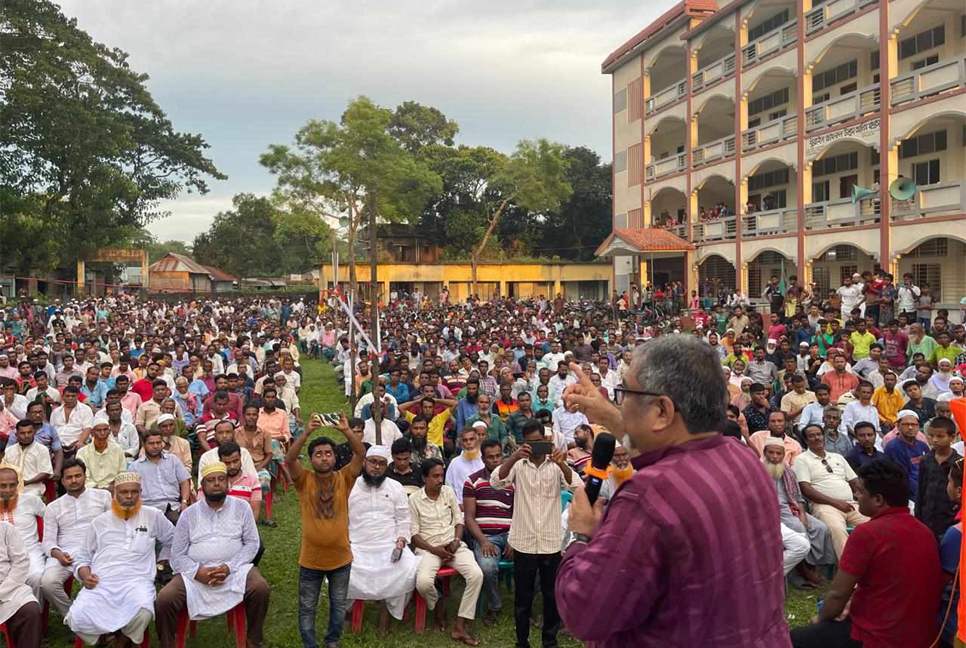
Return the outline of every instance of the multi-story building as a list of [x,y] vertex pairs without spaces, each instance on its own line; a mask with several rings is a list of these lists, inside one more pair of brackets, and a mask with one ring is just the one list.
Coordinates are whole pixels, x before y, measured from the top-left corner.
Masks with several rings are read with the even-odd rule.
[[[955,308],[966,291],[966,4],[959,0],[735,0],[719,8],[713,0],[684,0],[608,56],[601,69],[612,77],[613,125],[613,229],[597,254],[614,258],[614,287],[620,292],[635,282],[682,280],[692,289],[712,279],[758,298],[770,275],[783,272],[818,284],[824,294],[840,285],[844,276],[881,266],[897,276],[911,271],[919,284],[929,284],[936,301]],[[901,176],[916,182],[913,195],[890,194],[890,185]],[[871,190],[853,201],[853,186]],[[710,215],[723,204],[725,215]]]

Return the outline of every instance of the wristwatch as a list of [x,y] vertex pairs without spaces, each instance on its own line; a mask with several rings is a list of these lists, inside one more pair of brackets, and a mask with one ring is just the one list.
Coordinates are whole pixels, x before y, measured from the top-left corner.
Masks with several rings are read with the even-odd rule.
[[591,536],[581,533],[572,533],[573,541],[577,542],[581,542],[587,544],[592,540]]

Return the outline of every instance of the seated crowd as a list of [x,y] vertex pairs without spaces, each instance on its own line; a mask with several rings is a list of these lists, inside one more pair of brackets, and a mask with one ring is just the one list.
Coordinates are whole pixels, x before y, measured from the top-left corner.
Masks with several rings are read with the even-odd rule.
[[[905,312],[886,321],[867,302],[819,301],[791,280],[779,290],[776,276],[765,290],[769,314],[721,299],[710,306],[695,297],[685,313],[659,326],[610,305],[539,299],[451,302],[418,295],[398,295],[385,309],[379,351],[355,342],[324,302],[318,310],[302,301],[248,300],[178,304],[146,303],[124,296],[41,308],[26,302],[5,312],[0,347],[0,528],[1,620],[19,648],[39,646],[43,602],[58,610],[73,634],[90,645],[111,634],[117,645],[140,644],[153,619],[162,647],[173,646],[179,623],[245,609],[249,646],[261,646],[270,588],[256,567],[266,549],[256,525],[275,526],[266,503],[278,481],[294,483],[302,513],[297,622],[304,646],[316,647],[315,621],[322,583],[328,582],[329,619],[324,646],[338,646],[351,601],[379,601],[381,636],[416,597],[432,611],[437,629],[447,628],[443,598],[455,573],[465,581],[451,637],[467,645],[479,645],[469,625],[479,614],[491,626],[502,612],[501,577],[512,570],[516,645],[528,647],[534,598],[542,596],[542,645],[554,646],[562,626],[554,594],[557,570],[568,543],[566,493],[583,483],[596,436],[607,430],[563,397],[573,383],[586,380],[605,398],[620,405],[635,348],[660,335],[696,336],[715,348],[731,398],[720,431],[756,455],[773,482],[787,575],[792,587],[819,587],[833,571],[827,606],[814,625],[792,631],[794,646],[874,645],[879,636],[908,637],[913,643],[933,631],[951,646],[957,617],[941,614],[956,593],[963,444],[952,408],[963,400],[964,330],[941,311],[925,325]],[[301,415],[303,354],[328,360],[353,407],[350,414]],[[632,449],[618,445],[601,494],[606,503],[633,474]],[[317,433],[327,426],[339,430],[345,443]],[[885,577],[903,580],[900,593],[882,583]],[[71,579],[83,586],[76,597],[68,592]],[[860,296],[873,278],[860,277]],[[852,615],[833,621],[849,604]]]

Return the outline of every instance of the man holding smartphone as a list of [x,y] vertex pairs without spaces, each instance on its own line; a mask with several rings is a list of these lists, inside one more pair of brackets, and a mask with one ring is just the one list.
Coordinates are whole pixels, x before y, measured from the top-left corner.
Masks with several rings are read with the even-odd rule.
[[523,443],[513,455],[493,472],[489,483],[495,489],[503,489],[514,484],[514,505],[508,541],[514,552],[515,607],[515,623],[518,648],[528,648],[535,578],[539,573],[543,604],[542,641],[544,648],[551,648],[557,645],[557,634],[561,625],[555,598],[555,586],[557,571],[561,558],[563,532],[560,522],[560,495],[563,490],[572,490],[581,484],[580,476],[567,465],[565,452],[555,448],[547,439],[541,422],[530,420],[523,427]]

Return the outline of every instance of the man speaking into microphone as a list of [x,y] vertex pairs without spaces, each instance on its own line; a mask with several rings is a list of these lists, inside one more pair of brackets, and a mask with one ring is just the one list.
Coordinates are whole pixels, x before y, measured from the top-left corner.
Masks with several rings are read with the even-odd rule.
[[614,390],[619,409],[608,403],[576,365],[570,365],[580,380],[565,391],[564,399],[623,439],[626,435],[639,454],[632,461],[636,474],[617,489],[604,513],[602,499],[592,508],[582,488],[576,491],[569,512],[569,526],[575,538],[559,565],[555,599],[563,622],[573,635],[594,647],[644,647],[787,648],[791,646],[784,611],[784,587],[779,512],[768,477],[755,456],[735,440],[718,433],[725,416],[728,391],[718,357],[709,345],[691,336],[663,336],[637,347],[623,384]]

